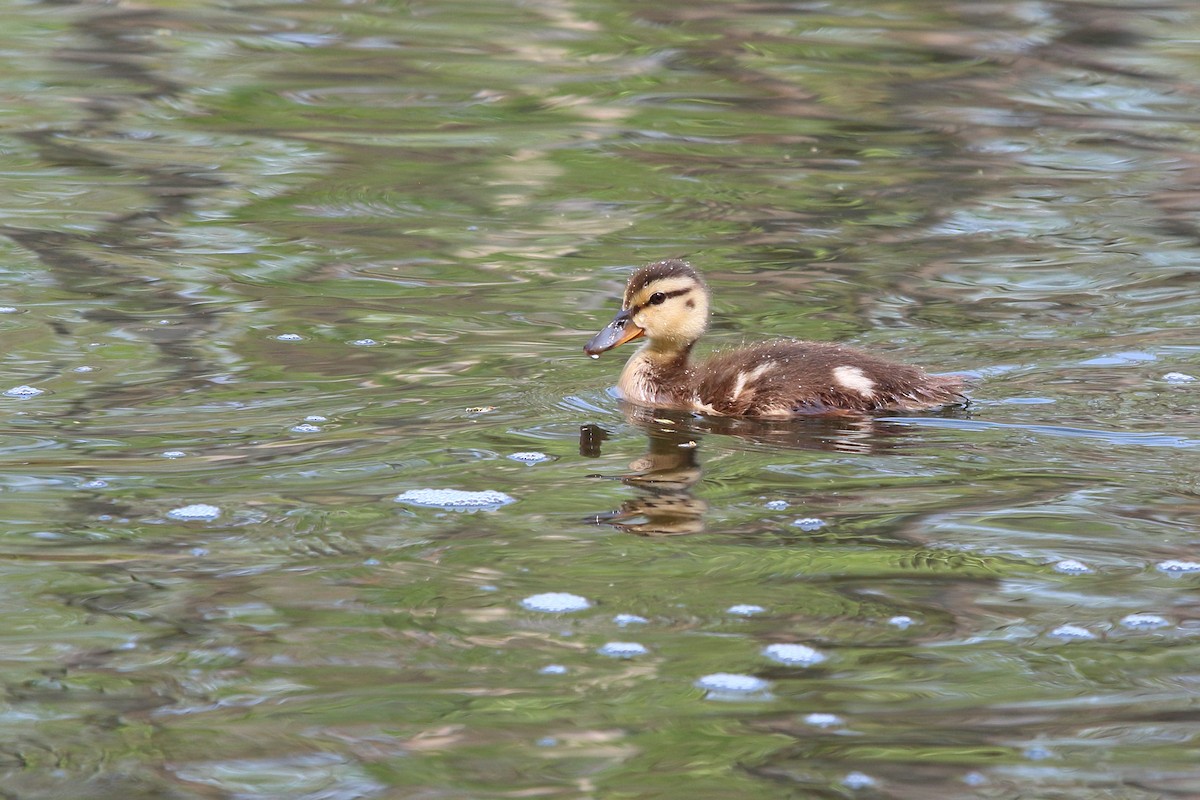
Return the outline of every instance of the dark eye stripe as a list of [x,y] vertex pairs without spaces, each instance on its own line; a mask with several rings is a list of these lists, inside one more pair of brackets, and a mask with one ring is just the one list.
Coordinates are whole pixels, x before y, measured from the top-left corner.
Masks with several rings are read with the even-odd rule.
[[669,292],[657,292],[652,295],[651,300],[640,305],[639,308],[644,308],[650,305],[655,305],[660,304],[652,302],[654,295],[662,295],[662,300],[658,302],[665,302],[665,300],[686,294],[692,291],[693,287],[685,288]]

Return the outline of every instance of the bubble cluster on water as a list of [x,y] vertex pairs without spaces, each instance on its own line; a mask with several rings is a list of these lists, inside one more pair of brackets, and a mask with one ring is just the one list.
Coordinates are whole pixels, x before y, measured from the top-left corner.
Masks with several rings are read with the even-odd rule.
[[902,630],[906,629],[916,623],[910,616],[904,615],[897,615],[890,618],[887,623]]
[[539,670],[539,674],[548,675],[560,675],[567,674],[569,670],[565,665],[557,664],[551,664],[543,667]]
[[108,488],[108,482],[102,479],[91,479],[80,484],[80,488],[87,489],[93,489]]
[[304,422],[310,422],[315,423],[324,422],[328,421],[328,417],[321,415],[316,414],[312,414],[304,417]]
[[1171,383],[1177,384],[1190,383],[1196,381],[1197,377],[1185,373],[1172,371],[1167,373],[1162,376],[1162,380]]
[[770,681],[749,675],[729,673],[714,673],[700,677],[694,682],[694,686],[718,696],[727,695],[748,695],[762,693],[768,690],[770,686]]
[[27,385],[19,385],[6,390],[2,393],[6,396],[19,399],[27,399],[35,397],[45,393],[45,390]]
[[642,616],[626,613],[623,613],[613,616],[613,622],[620,627],[625,627],[631,625],[642,624],[646,624],[650,621]]
[[94,367],[87,365],[81,365],[73,368],[72,371],[76,373],[89,373],[94,371],[96,369]]
[[1121,619],[1120,624],[1126,628],[1136,630],[1153,630],[1169,626],[1170,622],[1165,618],[1157,614],[1145,613],[1132,613]]
[[790,507],[790,504],[787,500],[777,499],[766,502],[764,505],[766,509],[774,511],[783,511]]
[[1160,562],[1156,565],[1156,569],[1165,573],[1180,574],[1200,572],[1200,562],[1172,559]]
[[520,600],[521,605],[527,609],[547,613],[570,613],[580,611],[591,607],[591,603],[586,598],[566,592],[550,592],[533,595]]
[[842,784],[848,788],[857,790],[871,787],[876,784],[875,779],[864,773],[855,771],[848,774],[842,779]]
[[549,455],[536,451],[522,451],[512,453],[507,456],[508,459],[527,464],[535,464],[551,460]]
[[304,337],[302,335],[293,333],[286,333],[275,336],[276,340],[286,342],[296,342],[303,341]]
[[1053,751],[1041,745],[1034,745],[1027,748],[1023,751],[1023,755],[1028,759],[1037,761],[1050,759],[1054,757]]
[[792,524],[804,531],[809,532],[818,530],[826,526],[826,522],[820,518],[810,517],[796,519]]
[[289,429],[293,432],[302,433],[313,433],[322,431],[322,427],[310,423],[304,422],[293,426]]
[[751,616],[766,612],[765,608],[759,605],[751,604],[736,604],[726,609],[727,613],[737,616]]
[[1092,570],[1089,566],[1075,559],[1063,559],[1054,564],[1053,569],[1057,572],[1064,574],[1074,575],[1090,573]]
[[986,776],[979,772],[975,771],[966,774],[963,778],[963,782],[970,786],[981,786],[988,783]]
[[516,501],[512,497],[500,492],[491,490],[481,491],[467,491],[463,490],[422,488],[405,491],[395,498],[395,502],[409,505],[459,511],[492,510]]
[[826,660],[826,656],[815,649],[805,645],[799,644],[778,643],[769,645],[763,649],[762,654],[772,660],[790,666],[812,666]]
[[380,345],[378,341],[368,338],[364,338],[351,341],[350,344],[354,346],[367,347],[372,347]]
[[221,509],[215,505],[199,503],[176,508],[167,512],[167,517],[175,520],[186,521],[213,521],[221,515]]
[[608,657],[626,659],[648,654],[650,649],[639,643],[633,642],[614,642],[605,643],[595,652]]
[[0,306],[0,314],[13,314],[18,312],[18,308],[11,306]]
[[160,455],[161,457],[169,459],[176,459],[186,457],[186,452],[179,450],[169,450],[167,451],[163,451]]
[[1048,635],[1055,638],[1066,640],[1087,640],[1096,638],[1094,633],[1083,627],[1069,623],[1061,625],[1050,631]]
[[803,719],[805,723],[814,727],[825,728],[843,726],[844,720],[836,714],[819,712],[808,713]]

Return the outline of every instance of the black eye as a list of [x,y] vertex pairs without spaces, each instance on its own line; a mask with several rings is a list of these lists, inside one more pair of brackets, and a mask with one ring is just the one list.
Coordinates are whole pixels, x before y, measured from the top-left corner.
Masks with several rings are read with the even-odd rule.
[[661,292],[653,293],[647,302],[648,305],[658,305],[664,302],[667,298],[665,294]]

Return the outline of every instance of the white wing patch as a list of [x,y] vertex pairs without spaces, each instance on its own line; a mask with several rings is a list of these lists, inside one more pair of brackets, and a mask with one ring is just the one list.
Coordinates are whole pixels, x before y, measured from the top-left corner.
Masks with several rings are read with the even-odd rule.
[[845,388],[856,392],[866,398],[872,398],[875,394],[875,384],[859,367],[844,365],[833,368],[833,377],[838,384]]
[[[771,361],[767,361],[750,370],[738,373],[736,381],[731,393],[731,400],[737,400],[747,388],[747,384],[749,384],[760,379],[776,365]],[[756,390],[751,385],[750,390],[752,393]]]

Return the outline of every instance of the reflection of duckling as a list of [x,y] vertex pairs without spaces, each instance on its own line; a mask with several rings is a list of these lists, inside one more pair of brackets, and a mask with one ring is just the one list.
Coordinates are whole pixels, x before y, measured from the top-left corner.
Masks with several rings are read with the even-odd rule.
[[[610,524],[621,530],[642,535],[662,536],[701,532],[707,504],[692,494],[692,489],[703,474],[696,457],[697,443],[665,426],[649,430],[649,451],[629,466],[634,473],[621,478],[622,482],[639,489],[638,495],[624,502],[618,511],[596,515],[591,521]],[[581,431],[581,454],[598,456],[600,451],[590,449],[604,438],[591,426],[585,426]]]
[[719,415],[777,417],[810,414],[890,410],[913,411],[965,404],[962,379],[957,376],[931,376],[917,367],[895,363],[851,347],[830,343],[788,340],[766,342],[716,355],[697,365],[690,360],[691,348],[707,328],[709,291],[697,272],[683,260],[667,260],[643,266],[630,277],[619,314],[583,348],[592,357],[644,335],[649,341],[628,360],[617,385],[625,398],[635,403]]

